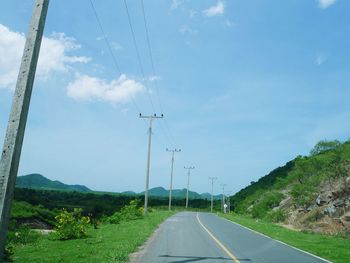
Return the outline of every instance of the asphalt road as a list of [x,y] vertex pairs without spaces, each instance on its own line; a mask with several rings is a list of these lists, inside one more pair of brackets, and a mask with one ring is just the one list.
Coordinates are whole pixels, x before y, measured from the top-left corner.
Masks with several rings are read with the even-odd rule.
[[207,213],[181,212],[171,217],[164,222],[141,251],[133,255],[131,263],[176,263],[197,262],[204,263],[208,262],[213,263],[221,262],[250,263],[319,263],[329,262],[312,255],[296,249],[277,241],[249,230],[241,226],[219,217],[213,214]]

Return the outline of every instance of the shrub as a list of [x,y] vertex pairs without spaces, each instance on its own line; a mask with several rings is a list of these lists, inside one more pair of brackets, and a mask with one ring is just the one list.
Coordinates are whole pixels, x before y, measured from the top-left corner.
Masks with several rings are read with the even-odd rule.
[[138,206],[139,200],[135,199],[130,201],[129,205],[124,206],[121,210],[122,219],[125,220],[131,220],[138,219],[143,217],[142,208],[138,208]]
[[121,213],[119,212],[114,213],[112,216],[111,216],[107,218],[107,222],[109,222],[111,224],[119,224],[121,222],[122,216],[121,218]]
[[4,262],[13,262],[12,257],[14,253],[14,244],[10,242],[8,242],[5,247],[4,254]]
[[315,192],[315,187],[310,183],[306,184],[295,184],[291,191],[291,196],[292,194],[294,204],[302,206],[304,206],[308,204],[312,198]]
[[274,223],[281,222],[285,221],[287,217],[287,213],[283,210],[279,209],[271,211],[267,215],[267,219],[270,221]]
[[71,239],[82,238],[87,236],[86,228],[90,222],[90,218],[86,216],[81,216],[81,211],[83,210],[75,208],[73,212],[68,212],[67,210],[63,209],[61,213],[55,217],[56,221],[55,227],[56,231],[56,237],[61,240],[66,240]]
[[9,231],[7,237],[9,242],[15,244],[25,244],[34,243],[42,236],[37,232],[36,232],[25,226],[22,226],[14,230]]
[[130,201],[129,205],[124,206],[119,213],[118,211],[111,216],[110,216],[107,221],[112,224],[117,224],[121,222],[122,221],[128,221],[138,219],[143,217],[143,211],[142,207],[138,208],[138,203],[140,202],[136,199],[131,201]]
[[282,194],[278,192],[267,192],[266,194],[261,197],[253,207],[251,212],[253,218],[261,218],[265,217],[268,212],[273,208],[279,205],[280,202],[283,198],[283,194]]

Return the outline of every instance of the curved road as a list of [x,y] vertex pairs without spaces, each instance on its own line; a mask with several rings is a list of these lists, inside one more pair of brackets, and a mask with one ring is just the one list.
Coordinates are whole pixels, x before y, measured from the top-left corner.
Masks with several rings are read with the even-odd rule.
[[252,263],[319,263],[330,262],[294,248],[280,242],[259,234],[213,214],[207,213],[181,212],[167,219],[150,239],[142,250],[134,254],[130,262],[135,263],[181,263],[194,262],[207,263],[228,262],[243,263],[247,262]]

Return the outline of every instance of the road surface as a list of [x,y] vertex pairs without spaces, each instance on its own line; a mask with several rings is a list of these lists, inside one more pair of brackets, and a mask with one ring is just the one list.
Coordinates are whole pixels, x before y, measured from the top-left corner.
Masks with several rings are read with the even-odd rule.
[[185,263],[189,262],[212,263],[223,262],[248,263],[319,263],[330,262],[317,257],[294,248],[245,228],[213,214],[207,213],[181,212],[171,217],[164,222],[141,251],[134,254],[130,262],[135,263]]

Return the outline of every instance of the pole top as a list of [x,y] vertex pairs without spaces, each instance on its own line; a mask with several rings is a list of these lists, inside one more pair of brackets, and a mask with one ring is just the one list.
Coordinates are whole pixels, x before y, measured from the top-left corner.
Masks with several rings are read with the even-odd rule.
[[140,112],[139,114],[139,118],[152,118],[150,119],[158,118],[162,118],[165,116],[162,114],[159,116],[158,117],[156,113],[155,113],[152,115],[142,115]]

